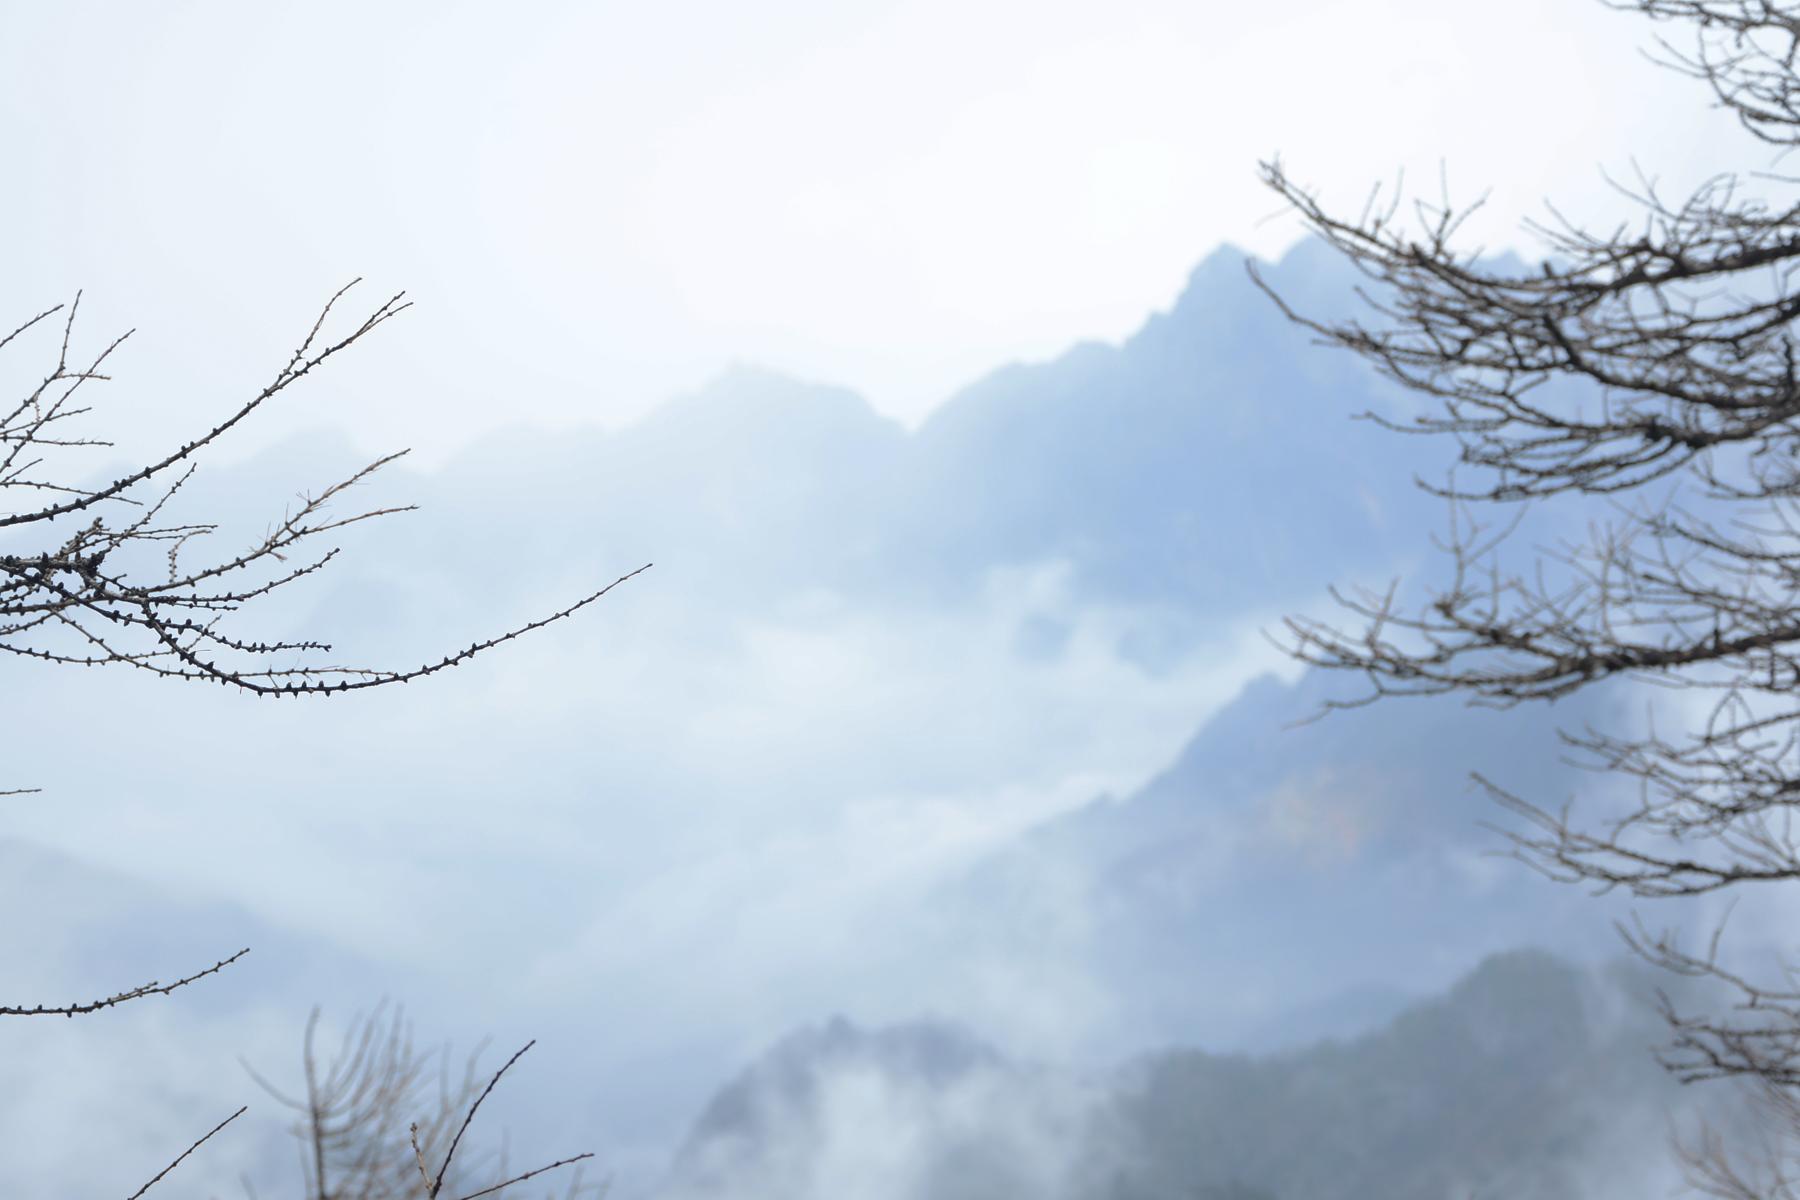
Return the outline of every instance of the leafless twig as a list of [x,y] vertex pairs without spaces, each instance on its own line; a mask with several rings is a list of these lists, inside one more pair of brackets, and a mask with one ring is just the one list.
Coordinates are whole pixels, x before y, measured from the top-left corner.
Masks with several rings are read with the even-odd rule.
[[139,1200],[149,1189],[166,1176],[215,1135],[247,1111],[247,1106],[240,1108],[206,1133],[193,1143],[164,1168],[132,1194],[127,1200]]
[[154,995],[166,995],[224,969],[250,952],[246,947],[202,970],[167,984],[152,981],[98,1000],[56,1006],[36,1005],[28,1007],[20,1006],[0,1006],[0,1016],[58,1016],[71,1017],[95,1012],[133,1000]]

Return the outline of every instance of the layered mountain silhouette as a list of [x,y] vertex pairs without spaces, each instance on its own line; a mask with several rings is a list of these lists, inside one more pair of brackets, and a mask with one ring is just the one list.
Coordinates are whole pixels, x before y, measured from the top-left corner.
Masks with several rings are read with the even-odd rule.
[[1278,1200],[1282,1198],[1436,1200],[1448,1195],[1514,1195],[1573,1200],[1653,1194],[1674,1178],[1665,1138],[1700,1092],[1676,1085],[1649,1057],[1663,1029],[1648,1006],[1648,979],[1635,967],[1580,970],[1542,951],[1513,951],[1489,958],[1442,996],[1409,1007],[1375,1033],[1259,1057],[1165,1050],[1099,1073],[1016,1062],[956,1029],[924,1023],[864,1030],[839,1019],[783,1039],[722,1090],[699,1118],[673,1164],[666,1198],[809,1198],[853,1194],[882,1200],[1007,1195],[1132,1200],[1179,1196],[1226,1200]]
[[[1120,345],[1082,344],[1050,362],[1004,367],[951,397],[910,434],[850,391],[739,367],[622,430],[501,433],[428,476],[397,475],[371,495],[419,502],[422,513],[358,533],[359,557],[382,561],[378,583],[342,570],[329,617],[353,622],[379,587],[395,608],[417,599],[407,584],[442,581],[448,565],[464,565],[454,616],[535,598],[546,584],[590,582],[601,571],[656,560],[664,588],[742,610],[820,587],[868,603],[941,602],[977,593],[990,571],[1023,564],[1065,563],[1081,597],[1165,608],[1181,622],[1212,621],[1313,596],[1334,580],[1384,581],[1443,521],[1443,505],[1414,488],[1415,475],[1440,476],[1454,449],[1441,441],[1399,438],[1351,417],[1365,411],[1394,412],[1395,395],[1352,357],[1315,346],[1249,283],[1243,253],[1222,248],[1196,267],[1177,302]],[[1356,278],[1336,257],[1308,243],[1264,271],[1274,286],[1315,312],[1341,310]],[[249,497],[269,466],[253,462],[219,484],[238,508],[256,511]],[[1184,648],[1179,637],[1163,645],[1147,637],[1134,651],[1155,663]]]
[[1503,830],[1518,824],[1472,776],[1474,772],[1549,809],[1580,795],[1595,804],[1596,776],[1568,762],[1557,730],[1618,720],[1612,698],[1592,693],[1562,704],[1501,711],[1466,706],[1453,698],[1396,699],[1321,715],[1326,699],[1357,695],[1355,681],[1312,671],[1293,684],[1262,677],[1206,723],[1169,766],[1131,796],[1104,797],[1032,831],[979,864],[946,890],[940,901],[945,948],[1065,973],[1072,962],[1105,993],[1105,1027],[1142,1045],[1174,1040],[1218,1047],[1269,1048],[1360,1030],[1390,1015],[1410,997],[1443,987],[1484,955],[1534,939],[1583,956],[1616,948],[1607,908],[1584,891],[1558,886],[1513,860]]
[[[1386,411],[1391,401],[1356,360],[1312,346],[1247,280],[1244,255],[1222,248],[1196,267],[1176,304],[1118,347],[1083,344],[1051,363],[1006,368],[964,390],[932,414],[915,436],[900,558],[963,575],[998,562],[1067,559],[1083,585],[1097,595],[1180,605],[1185,611],[1216,615],[1315,592],[1332,580],[1386,565],[1438,511],[1412,487],[1412,478],[1430,460],[1411,457],[1415,448],[1349,417],[1367,410]],[[1306,246],[1267,273],[1278,290],[1308,297],[1336,294],[1330,308],[1340,308],[1352,282],[1347,266]]]
[[[647,560],[657,568],[570,624],[398,694],[273,707],[151,681],[22,665],[0,699],[16,756],[0,786],[38,783],[91,823],[65,826],[38,807],[29,828],[79,850],[84,828],[120,858],[117,816],[172,811],[193,823],[180,841],[146,821],[160,877],[183,855],[244,868],[219,877],[281,880],[216,904],[134,891],[79,864],[0,844],[0,885],[17,880],[13,910],[43,915],[0,932],[22,986],[51,1000],[201,966],[251,943],[259,1035],[285,1048],[311,1001],[368,1003],[412,980],[331,948],[399,945],[436,972],[420,989],[469,1001],[471,1022],[504,1012],[558,1042],[527,1130],[581,1146],[629,1127],[633,1151],[674,1138],[661,1113],[692,1111],[739,1046],[902,982],[1014,1053],[1006,1003],[1038,1004],[1047,1027],[1074,1009],[1089,1036],[1083,1049],[1112,1057],[1171,1044],[1259,1051],[1375,1029],[1492,951],[1579,929],[1607,937],[1604,913],[1489,854],[1502,847],[1476,823],[1497,814],[1466,779],[1470,768],[1553,805],[1587,785],[1559,764],[1551,727],[1609,716],[1604,700],[1484,714],[1448,702],[1387,703],[1295,729],[1337,681],[1252,684],[1143,789],[1101,799],[989,852],[886,927],[825,958],[810,892],[788,882],[831,875],[834,827],[820,812],[985,803],[998,790],[1062,782],[969,770],[993,710],[968,710],[962,744],[942,761],[920,733],[873,706],[766,761],[760,721],[800,689],[883,690],[891,681],[856,671],[867,662],[935,658],[895,692],[959,680],[974,657],[997,684],[1036,688],[1047,675],[1061,725],[1038,734],[1046,753],[1081,737],[1066,724],[1104,711],[1090,678],[1170,681],[1198,671],[1196,649],[1219,632],[1312,604],[1329,582],[1383,582],[1428,560],[1443,505],[1412,486],[1453,456],[1441,440],[1397,437],[1350,415],[1403,412],[1403,399],[1352,358],[1317,347],[1250,286],[1241,253],[1222,249],[1196,268],[1179,300],[1118,346],[1085,345],[1049,362],[1003,368],[949,399],[914,431],[876,414],[855,392],[742,367],[626,429],[498,434],[435,471],[403,466],[344,500],[367,507],[416,502],[422,511],[354,527],[330,568],[273,599],[249,630],[256,638],[326,637],[334,660],[387,666],[423,661],[542,614]],[[992,1152],[970,1144],[940,1170],[932,1194],[1050,1194],[1063,1176],[1099,1188],[1160,1187],[1156,1175],[1099,1175],[1051,1150],[1086,1144],[1043,1130],[1086,1129],[1094,1080],[1035,1069],[951,1039],[905,1068],[870,1065],[872,1079],[899,1073],[921,1097],[968,1086],[938,1119],[953,1127],[1024,1074],[1045,1088]],[[226,535],[257,536],[297,490],[320,487],[362,465],[344,441],[321,435],[203,470],[179,497],[170,520],[224,519]],[[1339,312],[1355,279],[1333,254],[1306,244],[1265,270],[1276,288],[1314,313]],[[988,602],[1007,572],[1049,572],[1066,593],[1039,613]],[[1193,1185],[1243,1200],[1271,1181],[1225,1175]],[[960,971],[1002,1005],[955,1012]],[[149,1011],[211,1013],[221,987]],[[306,887],[336,887],[330,916],[306,912]],[[853,1062],[861,1037],[820,1034]],[[769,981],[746,1014],[733,988]],[[314,920],[311,935],[250,913]],[[955,682],[930,703],[960,713]],[[726,869],[717,896],[699,867]]]

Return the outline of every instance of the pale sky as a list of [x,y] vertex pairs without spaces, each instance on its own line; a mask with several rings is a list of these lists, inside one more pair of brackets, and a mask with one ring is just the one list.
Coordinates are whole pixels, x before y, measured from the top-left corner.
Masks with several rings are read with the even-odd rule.
[[1348,208],[1399,169],[1435,195],[1440,161],[1463,198],[1493,188],[1489,242],[1513,241],[1517,219],[1552,195],[1580,214],[1615,210],[1598,170],[1628,174],[1633,156],[1674,182],[1752,156],[1696,87],[1643,60],[1651,29],[1592,0],[1523,0],[1503,7],[1431,0],[1224,5],[1183,0],[764,0],[758,3],[205,3],[16,5],[0,43],[0,99],[9,115],[0,316],[22,316],[85,286],[93,336],[140,327],[114,393],[146,431],[168,431],[171,411],[197,421],[270,374],[334,286],[362,274],[369,294],[408,289],[420,307],[225,451],[232,456],[296,428],[340,425],[371,450],[411,444],[433,459],[503,424],[617,423],[741,360],[859,389],[881,410],[913,423],[955,389],[1008,360],[1049,357],[1082,338],[1119,339],[1174,298],[1191,266],[1222,241],[1276,254],[1298,235],[1254,177],[1257,160],[1274,152]]

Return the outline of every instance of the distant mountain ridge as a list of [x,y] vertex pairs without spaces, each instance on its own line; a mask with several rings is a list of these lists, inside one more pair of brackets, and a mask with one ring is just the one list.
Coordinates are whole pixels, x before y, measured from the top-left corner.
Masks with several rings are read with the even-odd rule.
[[[825,961],[808,937],[804,888],[748,870],[727,889],[746,913],[706,913],[708,876],[663,889],[654,872],[708,859],[684,835],[702,829],[733,867],[740,841],[724,834],[749,789],[739,768],[788,770],[775,786],[813,797],[951,806],[1064,781],[955,776],[985,752],[980,712],[962,718],[969,742],[925,785],[893,767],[934,751],[880,705],[823,735],[868,758],[816,777],[795,732],[763,761],[757,722],[770,705],[843,687],[847,669],[942,654],[950,666],[897,680],[898,690],[957,680],[970,647],[1004,683],[1047,687],[1056,721],[1103,714],[1089,679],[1194,683],[1194,648],[1234,626],[1311,601],[1328,582],[1386,577],[1417,554],[1442,512],[1410,482],[1448,459],[1447,443],[1390,436],[1348,416],[1394,400],[1357,360],[1312,346],[1245,278],[1243,255],[1224,249],[1198,266],[1179,300],[1120,345],[1085,344],[1052,361],[1004,368],[966,388],[912,433],[875,413],[855,392],[741,367],[620,431],[510,431],[425,474],[398,469],[346,499],[346,509],[418,502],[422,512],[348,529],[344,559],[275,601],[257,635],[328,636],[342,661],[417,662],[547,611],[648,560],[658,567],[584,617],[505,648],[385,711],[370,694],[325,709],[242,705],[211,690],[170,705],[145,682],[63,672],[10,691],[16,743],[46,763],[86,760],[81,786],[109,806],[105,825],[38,821],[41,836],[108,837],[114,863],[135,861],[117,803],[231,815],[218,844],[170,844],[167,822],[141,827],[165,876],[184,852],[248,865],[229,877],[282,894],[289,920],[303,919],[310,871],[355,895],[368,879],[408,880],[403,902],[318,918],[319,946],[292,945],[230,905],[185,905],[141,891],[112,906],[142,922],[89,921],[81,882],[15,898],[47,921],[0,938],[15,962],[45,961],[73,993],[117,970],[124,986],[250,941],[250,969],[187,1002],[142,1011],[205,1015],[248,978],[279,981],[260,1044],[286,1056],[305,1005],[373,1002],[367,988],[539,1004],[568,1023],[531,1129],[624,1129],[660,1163],[666,1132],[719,1071],[720,1051],[809,1012],[846,1008],[898,968],[937,984],[937,963],[974,962],[975,985],[947,995],[1029,1001],[1054,1028],[1096,993],[1094,1024],[1113,1023],[1108,1053],[1179,1044],[1265,1049],[1371,1029],[1490,950],[1518,943],[1564,893],[1488,858],[1464,775],[1472,746],[1553,794],[1564,778],[1537,757],[1543,725],[1508,731],[1448,704],[1393,704],[1282,734],[1316,699],[1315,682],[1253,684],[1157,779],[1131,796],[1091,804],[998,851],[938,899],[943,956],[906,921]],[[216,514],[253,539],[292,491],[340,478],[360,464],[342,439],[309,437],[194,479],[171,520]],[[1091,1099],[1087,1081],[1062,1079],[999,1144],[1062,1170],[1061,1151]],[[380,974],[329,947],[381,921],[445,943],[431,956],[446,979]],[[1351,277],[1337,257],[1303,244],[1267,273],[1314,312],[1342,303]],[[934,1117],[953,1124],[1011,1086],[1020,1067],[972,1054],[947,1078],[961,1100]],[[749,850],[804,878],[807,847],[833,854],[836,832],[813,812]],[[640,1025],[660,1038],[643,1059],[590,1038],[619,1027],[624,998],[649,997]],[[968,1150],[964,1175],[1032,1196],[1053,1185]],[[645,1088],[601,1104],[594,1081],[617,1062],[653,1062]],[[1053,580],[1051,603],[994,602],[989,594],[1032,572]],[[732,988],[765,985],[780,1016],[737,1011]],[[697,753],[683,705],[733,733]],[[658,1008],[683,987],[726,998],[702,1031],[695,994]],[[758,656],[827,670],[761,676]],[[523,807],[544,824],[518,838],[506,815]],[[68,712],[111,732],[102,756]],[[1036,739],[1088,745],[1065,723]],[[955,714],[965,698],[951,685],[931,701]],[[865,1083],[894,1073],[884,1059],[855,1076]],[[316,800],[330,819],[292,821]],[[534,983],[543,964],[568,992]],[[945,1081],[908,1076],[921,1095]]]
[[1617,702],[1592,693],[1557,705],[1502,711],[1467,707],[1454,698],[1399,699],[1318,717],[1325,699],[1354,694],[1354,681],[1314,671],[1289,684],[1263,676],[1204,724],[1170,765],[1129,796],[1100,798],[1029,831],[948,885],[937,901],[944,958],[1035,964],[1049,988],[1076,963],[1099,990],[1114,1053],[1164,1043],[1275,1050],[1327,1033],[1356,1032],[1390,1016],[1409,998],[1446,986],[1485,955],[1534,939],[1581,959],[1617,952],[1606,903],[1549,881],[1505,855],[1510,845],[1493,827],[1514,821],[1469,776],[1477,770],[1525,797],[1553,806],[1593,789],[1595,777],[1564,762],[1557,729],[1610,719]]
[[[1084,584],[1103,596],[1180,604],[1190,610],[1216,613],[1317,589],[1399,554],[1432,504],[1419,498],[1410,481],[1429,460],[1351,416],[1387,406],[1379,383],[1358,361],[1311,345],[1308,332],[1289,323],[1248,278],[1243,253],[1222,247],[1197,266],[1175,304],[1117,347],[1085,344],[1048,363],[1005,368],[968,387],[931,414],[917,433],[915,496],[937,491],[981,498],[959,519],[909,531],[925,555],[969,570],[1001,556],[1069,558]],[[1341,309],[1354,278],[1347,265],[1304,244],[1264,272],[1283,291],[1335,296],[1330,310]]]
[[[591,532],[579,558],[622,566],[656,559],[662,572],[747,605],[817,587],[882,603],[968,596],[997,568],[1064,562],[1081,597],[1164,608],[1193,624],[1314,595],[1335,579],[1385,577],[1441,519],[1440,503],[1416,492],[1412,478],[1447,466],[1449,445],[1393,437],[1350,417],[1392,403],[1386,386],[1354,358],[1317,347],[1249,282],[1243,253],[1225,247],[1200,263],[1178,300],[1119,345],[1083,344],[1048,362],[1003,367],[950,397],[910,435],[850,391],[743,366],[660,406],[627,429],[501,434],[393,493],[420,503],[423,516],[361,533],[411,572],[439,571],[446,556],[491,544],[537,566],[528,576],[497,575],[480,585],[519,589],[571,558],[570,525]],[[1264,271],[1280,290],[1342,306],[1355,276],[1335,257],[1304,244]],[[1140,652],[1155,661],[1180,648],[1146,644]]]
[[[718,1094],[673,1162],[665,1199],[812,1200],[844,1195],[858,1145],[878,1164],[882,1145],[908,1144],[906,1168],[858,1180],[855,1195],[872,1200],[1028,1195],[1060,1200],[1150,1200],[1175,1196],[1244,1200],[1440,1200],[1449,1195],[1518,1195],[1550,1200],[1619,1200],[1673,1177],[1666,1157],[1656,1154],[1670,1117],[1696,1096],[1663,1074],[1648,1053],[1664,1031],[1647,1005],[1647,980],[1636,967],[1582,972],[1541,951],[1512,951],[1487,959],[1443,996],[1412,1006],[1376,1033],[1261,1057],[1174,1050],[1145,1055],[1099,1078],[1011,1062],[965,1034],[923,1023],[867,1031],[839,1021],[785,1038]],[[1069,1167],[1049,1190],[1035,1190],[1032,1149]]]

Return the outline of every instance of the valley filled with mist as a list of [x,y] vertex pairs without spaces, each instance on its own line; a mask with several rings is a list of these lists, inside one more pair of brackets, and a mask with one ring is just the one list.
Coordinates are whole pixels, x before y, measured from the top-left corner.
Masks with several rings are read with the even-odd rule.
[[[1630,905],[1548,881],[1506,856],[1509,814],[1469,779],[1474,770],[1549,807],[1617,785],[1565,763],[1555,731],[1632,712],[1642,698],[1614,690],[1505,711],[1421,698],[1314,716],[1358,681],[1304,670],[1278,646],[1284,615],[1332,613],[1327,587],[1429,578],[1446,507],[1413,482],[1443,477],[1452,448],[1436,439],[1396,437],[1353,413],[1404,418],[1418,401],[1286,321],[1223,247],[1128,338],[994,369],[907,429],[844,387],[743,365],[615,430],[509,428],[427,470],[399,464],[358,489],[353,503],[420,508],[349,530],[333,568],[273,598],[264,619],[347,660],[404,664],[515,626],[653,561],[592,609],[429,680],[320,702],[268,701],[21,661],[0,700],[14,782],[45,792],[8,808],[0,880],[0,940],[8,993],[50,998],[106,993],[252,951],[212,979],[83,1020],[0,1024],[0,1193],[108,1195],[242,1102],[251,1113],[182,1168],[183,1195],[297,1195],[291,1119],[244,1070],[294,1087],[308,1012],[335,1031],[383,1001],[405,1007],[419,1041],[504,1056],[537,1038],[482,1117],[518,1162],[592,1149],[618,1200],[885,1200],[1027,1196],[1120,1200],[1648,1196],[1676,1179],[1668,1134],[1695,1128],[1694,1096],[1657,1068],[1652,984],[1612,929]],[[261,530],[294,494],[361,465],[345,440],[321,431],[199,473],[178,502]],[[1321,245],[1306,241],[1263,270],[1285,298],[1318,314],[1349,311],[1355,275]],[[1749,934],[1779,919],[1746,911]]]

